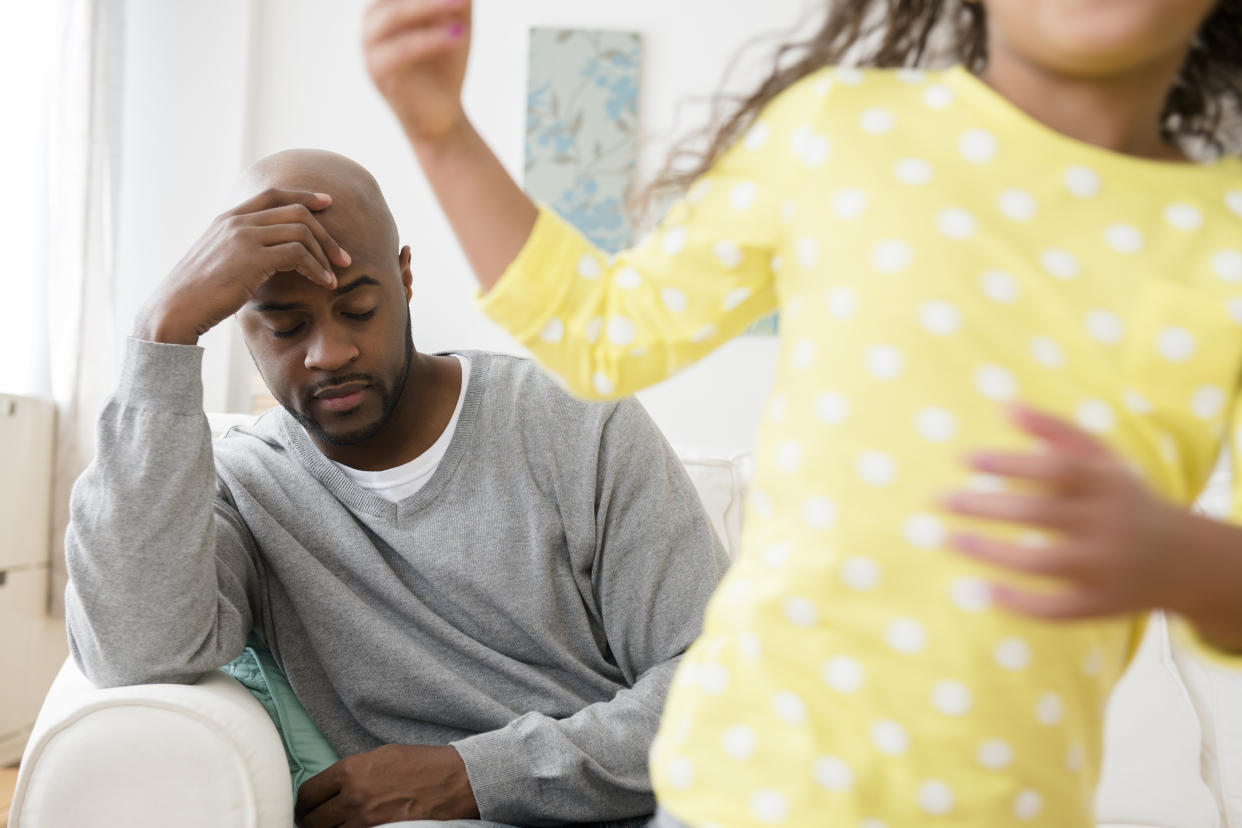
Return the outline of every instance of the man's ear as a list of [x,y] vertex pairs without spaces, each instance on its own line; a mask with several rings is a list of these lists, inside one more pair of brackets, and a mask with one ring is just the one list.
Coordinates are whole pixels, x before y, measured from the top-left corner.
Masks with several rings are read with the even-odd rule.
[[399,256],[399,260],[402,282],[407,299],[407,302],[412,299],[412,278],[411,261],[412,257],[410,247],[407,245],[402,247]]

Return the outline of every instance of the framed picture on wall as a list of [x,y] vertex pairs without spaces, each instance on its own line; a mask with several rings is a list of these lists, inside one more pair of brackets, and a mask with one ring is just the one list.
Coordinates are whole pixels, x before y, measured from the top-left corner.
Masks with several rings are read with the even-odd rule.
[[[638,157],[638,102],[643,42],[638,32],[590,29],[533,28],[530,33],[529,71],[527,80],[524,187],[533,198],[553,208],[603,251],[612,254],[633,244],[636,227],[627,206],[631,197]],[[776,335],[780,319],[774,312],[748,328],[747,334]]]
[[614,253],[632,244],[634,228],[626,208],[637,163],[637,101],[642,42],[637,32],[599,30],[536,28],[531,30],[525,149],[525,187],[532,196],[555,209],[605,252]]

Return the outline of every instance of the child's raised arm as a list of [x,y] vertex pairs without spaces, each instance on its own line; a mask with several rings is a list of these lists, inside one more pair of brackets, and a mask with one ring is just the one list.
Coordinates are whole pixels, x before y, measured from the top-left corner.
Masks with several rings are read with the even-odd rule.
[[[720,155],[683,200],[671,206],[658,229],[634,248],[608,257],[551,210],[539,210],[523,193],[471,125],[460,103],[470,32],[470,0],[379,0],[367,11],[365,55],[375,83],[394,110],[485,292],[482,308],[576,394],[585,398],[616,398],[659,381],[700,358],[777,306],[773,274],[784,226],[779,217],[799,178],[791,168],[791,156],[807,167],[822,165],[829,149],[807,122],[824,95],[807,91],[782,96],[760,115],[748,137]],[[803,239],[788,267],[818,259],[817,242]]]
[[537,210],[468,121],[460,99],[469,50],[471,0],[377,0],[367,9],[364,25],[364,45],[367,67],[374,82],[398,118],[428,180],[484,290],[490,290],[520,250],[534,227]]

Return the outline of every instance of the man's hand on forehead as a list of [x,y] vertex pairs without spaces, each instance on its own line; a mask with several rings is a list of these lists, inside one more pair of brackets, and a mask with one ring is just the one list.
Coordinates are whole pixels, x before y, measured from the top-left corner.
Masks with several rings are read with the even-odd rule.
[[326,193],[270,187],[217,217],[165,280],[139,316],[134,332],[137,338],[174,344],[196,344],[199,337],[242,307],[270,277],[279,272],[297,272],[314,283],[333,290],[338,286],[333,266],[348,267],[351,257],[323,226],[316,214],[332,205],[332,196]]

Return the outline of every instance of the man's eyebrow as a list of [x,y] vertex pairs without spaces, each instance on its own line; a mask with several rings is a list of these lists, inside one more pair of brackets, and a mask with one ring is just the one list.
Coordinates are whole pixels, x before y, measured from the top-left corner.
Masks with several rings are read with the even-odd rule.
[[371,285],[380,286],[380,283],[375,279],[367,275],[362,275],[348,284],[337,287],[334,291],[334,296],[340,296],[350,292],[364,285]]
[[[341,285],[333,291],[333,295],[339,297],[365,285],[381,286],[379,282],[374,278],[367,275],[362,275],[345,285]],[[301,307],[301,303],[265,302],[255,306],[254,310],[258,312],[281,312],[294,310]]]

